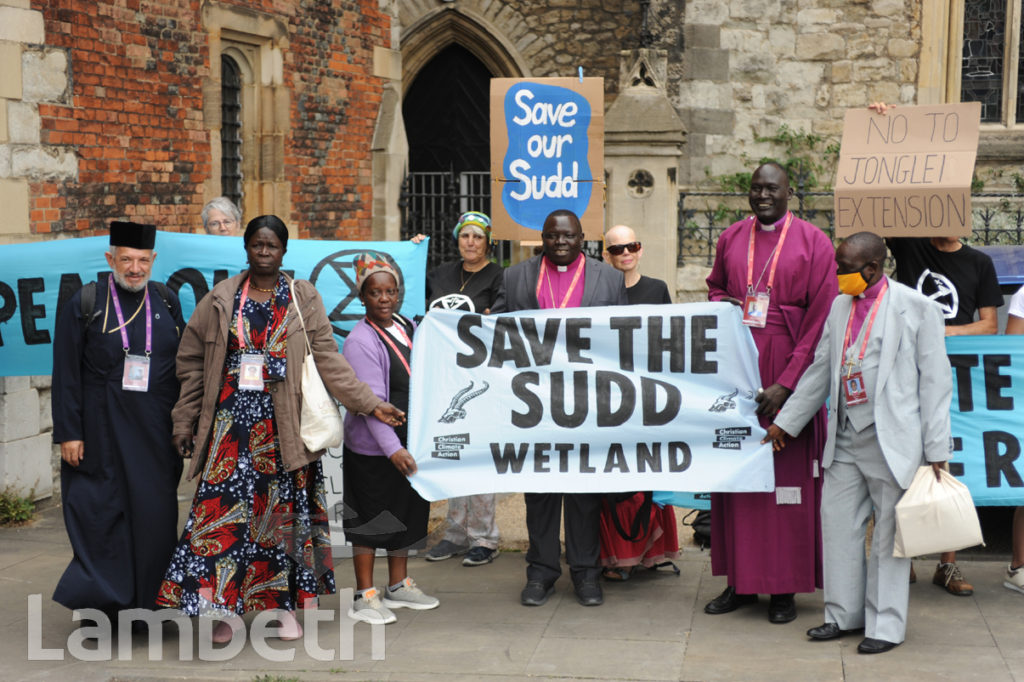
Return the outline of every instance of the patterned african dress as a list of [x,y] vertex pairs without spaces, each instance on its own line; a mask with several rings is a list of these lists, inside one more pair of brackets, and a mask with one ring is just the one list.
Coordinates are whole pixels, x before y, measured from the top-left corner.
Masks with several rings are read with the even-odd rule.
[[[236,292],[222,383],[205,466],[199,482],[188,521],[161,586],[157,605],[179,609],[189,615],[221,615],[271,609],[293,610],[306,607],[306,600],[335,591],[323,473],[319,460],[289,473],[282,464],[272,397],[268,390],[271,382],[282,380],[286,372],[285,319],[290,296],[286,281],[280,277],[273,299],[263,303],[247,298],[242,313],[245,342],[239,343],[237,327],[241,291]],[[239,369],[244,348],[264,355],[264,390],[239,390]]]

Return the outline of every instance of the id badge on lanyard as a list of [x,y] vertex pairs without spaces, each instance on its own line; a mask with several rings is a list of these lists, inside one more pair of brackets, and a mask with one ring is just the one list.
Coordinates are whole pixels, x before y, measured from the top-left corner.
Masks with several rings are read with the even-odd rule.
[[239,390],[245,390],[264,391],[264,386],[263,373],[264,357],[262,354],[252,353],[242,353],[239,371]]
[[137,355],[127,354],[125,358],[122,382],[122,389],[128,391],[147,392],[149,380],[151,362],[149,357]]
[[845,401],[846,407],[854,406],[863,404],[868,402],[868,398],[862,372],[858,371],[846,374],[843,378],[843,384]]
[[761,328],[765,328],[769,305],[770,295],[765,292],[759,292],[755,294],[748,293],[743,302],[743,315],[742,322],[744,325]]

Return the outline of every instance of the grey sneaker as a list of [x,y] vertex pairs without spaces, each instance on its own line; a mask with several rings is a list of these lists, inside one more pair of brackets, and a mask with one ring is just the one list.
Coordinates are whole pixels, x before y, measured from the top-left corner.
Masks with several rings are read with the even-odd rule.
[[476,546],[471,548],[462,561],[462,566],[477,566],[484,565],[493,561],[499,553],[499,549],[492,549],[481,546]]
[[426,561],[439,561],[448,559],[453,556],[466,553],[468,546],[458,545],[447,540],[442,540],[425,554]]
[[387,588],[384,592],[383,602],[386,607],[393,608],[409,608],[415,610],[429,610],[439,606],[439,600],[423,593],[410,577],[406,577],[398,589],[394,590]]
[[394,613],[381,603],[380,594],[376,589],[372,588],[354,600],[348,612],[349,617],[372,624],[387,624],[395,622],[397,619]]
[[1006,577],[1004,582],[1004,586],[1009,589],[1019,592],[1024,593],[1024,567],[1012,568],[1012,564],[1007,566]]

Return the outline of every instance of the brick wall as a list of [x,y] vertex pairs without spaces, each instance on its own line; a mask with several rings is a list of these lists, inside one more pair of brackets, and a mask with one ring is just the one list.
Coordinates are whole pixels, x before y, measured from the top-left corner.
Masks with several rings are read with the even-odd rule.
[[[192,231],[199,227],[199,213],[206,199],[204,184],[210,181],[212,148],[204,122],[202,83],[210,74],[209,36],[201,18],[201,3],[196,0],[167,3],[132,0],[33,0],[32,8],[43,12],[47,50],[66,53],[69,90],[67,98],[38,105],[41,149],[71,148],[77,160],[77,177],[54,179],[40,172],[30,184],[30,221],[32,233],[73,232],[86,235],[103,229],[110,219],[126,217],[157,224],[161,229]],[[304,236],[340,238],[369,238],[371,223],[370,143],[381,94],[381,82],[372,76],[373,46],[390,44],[389,16],[380,12],[378,0],[286,1],[233,3],[240,8],[266,12],[289,24],[289,37],[284,52],[284,84],[291,92],[290,128],[284,139],[284,178],[291,183],[291,215],[281,216]],[[40,157],[41,164],[55,161]]]

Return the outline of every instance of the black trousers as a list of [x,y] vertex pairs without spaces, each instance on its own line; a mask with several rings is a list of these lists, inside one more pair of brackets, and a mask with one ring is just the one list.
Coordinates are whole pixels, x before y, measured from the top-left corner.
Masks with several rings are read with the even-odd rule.
[[596,580],[600,577],[599,555],[600,549],[599,526],[601,495],[594,493],[525,493],[526,521],[529,538],[529,548],[526,555],[528,580],[535,580],[551,584],[561,575],[559,531],[564,498],[566,558],[574,584],[581,580]]

